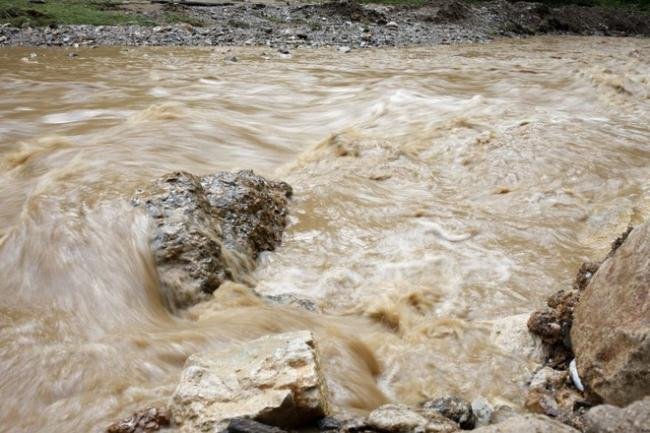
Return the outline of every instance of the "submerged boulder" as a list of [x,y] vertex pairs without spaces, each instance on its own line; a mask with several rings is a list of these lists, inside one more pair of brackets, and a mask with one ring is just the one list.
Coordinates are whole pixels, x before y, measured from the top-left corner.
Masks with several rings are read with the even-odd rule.
[[589,392],[608,403],[623,406],[650,394],[650,222],[633,229],[613,254],[602,263],[581,295],[574,312],[571,339],[576,358],[578,371]]
[[589,410],[582,418],[583,432],[586,433],[650,433],[650,398],[646,398],[629,405],[622,409],[618,407],[610,405],[599,405]]
[[280,241],[286,223],[288,199],[291,194],[291,187],[283,182],[268,181],[249,170],[233,173],[225,172],[200,177],[184,172],[168,174],[137,190],[132,201],[134,206],[143,208],[154,221],[152,247],[166,301],[172,309],[187,307],[208,298],[225,280],[241,281],[260,252],[273,249]]
[[437,411],[430,409],[414,409],[404,405],[398,404],[388,404],[380,407],[371,412],[368,417],[366,422],[370,430],[391,433],[449,433],[457,431],[459,427],[456,423],[441,415]]
[[185,365],[180,382],[172,397],[171,408],[173,418],[182,433],[199,432],[219,432],[225,429],[233,418],[248,418],[268,425],[282,427],[298,427],[323,417],[328,414],[327,391],[320,369],[318,354],[312,334],[308,331],[295,332],[268,336],[220,351],[208,351],[191,355]]
[[500,423],[482,427],[473,430],[474,433],[580,433],[575,429],[550,418],[545,416],[528,414],[519,416],[510,417]]

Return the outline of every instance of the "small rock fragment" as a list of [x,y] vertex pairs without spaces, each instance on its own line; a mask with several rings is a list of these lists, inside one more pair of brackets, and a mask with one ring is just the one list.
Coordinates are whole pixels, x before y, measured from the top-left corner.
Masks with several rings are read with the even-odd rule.
[[431,409],[459,424],[462,429],[473,429],[476,424],[476,417],[473,412],[471,404],[467,401],[457,397],[441,397],[424,403],[423,407],[426,409]]
[[571,386],[568,372],[565,370],[555,370],[549,367],[544,367],[537,372],[533,377],[527,393],[525,406],[529,410],[536,413],[545,414],[558,419],[563,422],[570,423],[574,415],[574,409],[585,404],[582,394]]
[[260,423],[256,421],[250,419],[242,418],[234,418],[228,425],[227,432],[230,433],[286,433],[285,431],[279,428]]
[[500,405],[502,406],[497,406],[491,414],[489,424],[497,424],[502,422],[510,418],[517,416],[517,414],[513,408],[509,406],[505,405]]
[[476,425],[479,426],[488,425],[490,422],[491,415],[494,409],[485,398],[481,397],[476,397],[471,403],[472,408],[473,412],[476,417]]
[[490,336],[490,341],[496,346],[504,352],[514,356],[526,358],[540,364],[544,362],[547,353],[540,337],[530,332],[527,326],[530,314],[526,313],[498,318],[492,322],[492,328]]
[[320,431],[339,431],[342,426],[341,422],[335,418],[327,416],[323,418],[318,421],[317,426]]
[[150,408],[134,413],[132,416],[113,424],[106,429],[107,433],[152,433],[158,431],[159,429],[170,425],[170,413],[166,410],[155,408]]
[[452,421],[433,410],[421,409],[422,410],[412,409],[402,404],[387,404],[376,409],[368,416],[367,423],[371,428],[390,433],[411,433],[415,432],[430,433],[450,433],[458,430],[458,425]]

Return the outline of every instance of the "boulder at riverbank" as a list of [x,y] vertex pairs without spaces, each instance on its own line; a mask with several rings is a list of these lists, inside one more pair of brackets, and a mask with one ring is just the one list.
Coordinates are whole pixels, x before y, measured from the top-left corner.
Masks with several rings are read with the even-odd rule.
[[631,231],[620,247],[602,263],[581,295],[574,312],[571,339],[579,373],[589,391],[606,403],[623,406],[650,394],[650,223],[645,223]]
[[312,334],[309,330],[268,336],[220,351],[201,352],[190,356],[185,365],[180,382],[172,398],[171,405],[173,420],[182,433],[203,432],[219,432],[225,429],[233,418],[249,418],[272,426],[295,427],[307,424],[325,416],[328,412],[328,394],[320,368],[318,354]]
[[224,172],[200,177],[184,172],[169,173],[135,192],[133,206],[143,208],[153,220],[153,237],[151,243],[165,300],[172,310],[189,306],[206,299],[226,280],[241,281],[252,267],[255,259],[260,252],[273,249],[280,242],[286,222],[288,199],[291,194],[291,187],[283,182],[268,181],[248,170],[235,173]]
[[609,254],[602,262],[583,263],[570,290],[559,291],[547,299],[547,307],[532,314],[528,321],[528,329],[543,340],[547,350],[546,367],[538,371],[532,380],[527,394],[526,407],[531,411],[548,415],[576,427],[583,428],[583,416],[588,407],[603,401],[619,405],[627,404],[644,397],[650,392],[650,306],[648,295],[650,291],[650,222],[633,229],[629,228],[613,242]]

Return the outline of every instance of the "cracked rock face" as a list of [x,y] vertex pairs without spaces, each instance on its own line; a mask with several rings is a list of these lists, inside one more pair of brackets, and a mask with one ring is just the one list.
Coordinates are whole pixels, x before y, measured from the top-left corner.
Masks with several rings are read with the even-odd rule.
[[171,405],[172,417],[182,433],[199,432],[220,432],[228,426],[230,420],[236,418],[249,418],[268,425],[283,427],[298,427],[323,417],[328,414],[327,399],[327,390],[320,370],[318,354],[311,331],[300,331],[268,336],[220,351],[211,351],[194,354],[187,361],[178,386],[172,398]]
[[286,223],[288,199],[291,195],[291,187],[286,183],[267,180],[248,170],[234,173],[224,172],[199,177],[186,172],[177,172],[166,175],[137,190],[132,201],[133,205],[144,209],[153,220],[153,236],[151,243],[165,299],[172,310],[187,307],[206,299],[226,280],[243,281],[260,252],[273,249],[280,242]]

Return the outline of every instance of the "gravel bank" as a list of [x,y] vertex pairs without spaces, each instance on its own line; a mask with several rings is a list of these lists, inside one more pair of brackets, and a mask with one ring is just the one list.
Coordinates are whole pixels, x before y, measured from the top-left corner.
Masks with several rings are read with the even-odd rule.
[[568,6],[552,8],[539,3],[496,1],[470,4],[452,0],[442,0],[415,7],[397,6],[363,5],[349,1],[302,5],[284,5],[260,3],[226,3],[216,6],[163,6],[183,9],[183,13],[203,21],[207,25],[199,27],[185,24],[153,27],[135,26],[102,26],[72,25],[37,28],[16,28],[5,24],[0,27],[0,46],[23,45],[29,46],[158,45],[208,46],[215,45],[264,45],[284,50],[299,46],[337,46],[344,50],[351,48],[438,44],[487,41],[495,37],[531,35],[549,33],[593,35],[650,36],[650,14],[626,10]]

